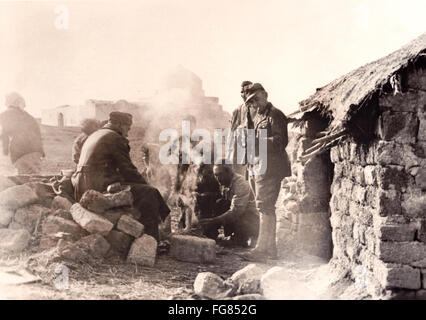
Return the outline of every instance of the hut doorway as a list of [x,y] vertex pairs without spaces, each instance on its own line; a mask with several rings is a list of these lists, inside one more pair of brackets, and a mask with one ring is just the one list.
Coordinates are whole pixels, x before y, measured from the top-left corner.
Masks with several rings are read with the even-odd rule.
[[64,128],[64,117],[62,113],[59,113],[57,119],[58,127],[60,128]]

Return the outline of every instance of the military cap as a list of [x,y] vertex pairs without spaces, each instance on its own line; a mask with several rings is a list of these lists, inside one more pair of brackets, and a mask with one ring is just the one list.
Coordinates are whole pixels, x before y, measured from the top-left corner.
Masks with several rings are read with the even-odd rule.
[[246,87],[252,84],[252,82],[250,81],[243,81],[241,85],[241,93],[242,93],[246,91]]
[[249,85],[246,90],[248,95],[245,102],[247,102],[255,96],[257,92],[261,91],[265,91],[266,92],[263,86],[259,83],[255,83],[250,85]]
[[131,125],[132,123],[132,116],[131,114],[117,111],[114,111],[109,114],[109,122],[117,124],[124,124]]

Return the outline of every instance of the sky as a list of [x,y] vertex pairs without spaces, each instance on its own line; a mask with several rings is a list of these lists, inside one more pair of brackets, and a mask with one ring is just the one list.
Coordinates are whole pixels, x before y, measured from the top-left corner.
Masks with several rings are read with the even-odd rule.
[[[41,110],[67,104],[82,104],[88,98],[113,100],[124,99],[134,101],[152,95],[167,72],[181,65],[197,74],[202,79],[206,95],[218,97],[225,110],[230,112],[241,103],[240,84],[244,79],[262,83],[269,94],[269,100],[287,114],[297,109],[299,102],[336,78],[364,64],[391,53],[426,31],[426,1],[422,0],[232,0],[205,1],[201,0],[73,1],[56,2],[44,1],[0,1],[0,100],[9,91],[17,91],[25,97],[28,111],[37,116],[41,114]],[[4,108],[1,100],[0,111]]]

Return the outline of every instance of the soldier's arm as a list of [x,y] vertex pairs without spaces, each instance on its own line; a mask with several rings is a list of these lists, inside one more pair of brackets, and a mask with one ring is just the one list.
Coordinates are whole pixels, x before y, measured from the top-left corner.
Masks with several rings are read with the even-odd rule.
[[116,142],[116,149],[113,155],[115,164],[119,169],[120,173],[123,177],[126,182],[131,182],[147,184],[146,180],[142,176],[132,162],[130,156],[130,148],[128,144],[127,139],[122,139]]
[[277,112],[272,115],[271,120],[271,137],[268,139],[271,141],[272,147],[275,150],[279,150],[284,147],[284,148],[287,146],[288,142],[287,123],[287,119],[283,113]]
[[227,223],[238,220],[242,216],[243,216],[247,207],[250,197],[250,193],[251,191],[249,185],[244,181],[240,181],[233,186],[234,191],[234,195],[231,200],[231,204],[229,210],[223,214],[217,217],[209,219],[200,220],[200,224],[223,223]]

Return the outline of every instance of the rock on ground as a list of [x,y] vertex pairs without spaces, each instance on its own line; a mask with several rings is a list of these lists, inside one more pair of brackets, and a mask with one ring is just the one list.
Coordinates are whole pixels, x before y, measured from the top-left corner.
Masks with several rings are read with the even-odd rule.
[[25,207],[32,204],[37,203],[39,199],[36,193],[33,189],[26,185],[18,185],[9,188],[1,192],[0,193],[0,206],[6,207],[12,210],[16,210],[22,207]]
[[127,234],[136,238],[140,237],[144,231],[144,225],[127,215],[123,215],[119,220],[117,225],[117,229]]
[[245,282],[253,280],[260,280],[263,275],[267,270],[267,267],[256,264],[250,264],[243,268],[244,269],[239,270],[232,275],[229,279],[238,287],[244,284]]
[[1,192],[7,189],[16,185],[15,183],[8,178],[3,176],[0,176],[0,192]]
[[20,229],[22,230],[0,229],[0,250],[4,250],[9,252],[13,252],[15,253],[23,251],[28,245],[31,237],[30,233],[26,230]]
[[44,222],[42,226],[42,230],[43,234],[55,234],[61,232],[66,233],[72,235],[75,240],[77,240],[86,235],[87,235],[87,232],[81,228],[78,224],[73,221],[68,220],[58,216],[48,216]]
[[183,235],[174,235],[170,237],[171,242],[170,251],[170,255],[174,258],[181,261],[208,263],[214,262],[216,258],[216,243],[213,239],[201,238],[193,236]]
[[42,219],[50,213],[49,209],[43,206],[37,205],[32,205],[28,207],[22,208],[17,210],[14,216],[14,221],[18,223],[31,233],[33,233],[40,223]]
[[79,202],[80,202],[81,206],[93,212],[101,214],[105,212],[106,210],[119,207],[132,206],[133,202],[133,196],[130,190],[125,190],[118,193],[110,194],[104,194],[94,190],[87,190],[83,195]]
[[132,243],[133,239],[131,236],[120,231],[116,230],[111,230],[109,234],[106,236],[106,240],[108,241],[112,248],[116,250],[119,254],[127,254]]
[[8,208],[4,207],[0,207],[0,228],[7,228],[11,222],[14,215],[14,211]]
[[105,238],[98,234],[92,234],[81,239],[76,243],[81,244],[82,244],[88,248],[90,253],[95,257],[104,257],[107,253],[110,248],[110,244],[108,242]]
[[135,240],[131,246],[127,258],[127,262],[153,267],[155,263],[156,256],[157,250],[157,241],[151,236],[144,234],[143,236]]
[[204,272],[198,274],[194,282],[194,293],[202,297],[206,297],[212,299],[220,299],[229,296],[231,289],[222,278],[213,273],[209,272]]
[[75,203],[71,208],[71,214],[75,222],[77,223],[84,229],[90,233],[108,234],[111,229],[113,228],[113,224],[107,219],[84,208],[78,203]]
[[51,206],[52,209],[62,209],[68,211],[70,211],[71,207],[73,204],[71,201],[64,197],[60,196],[56,196],[53,200]]

